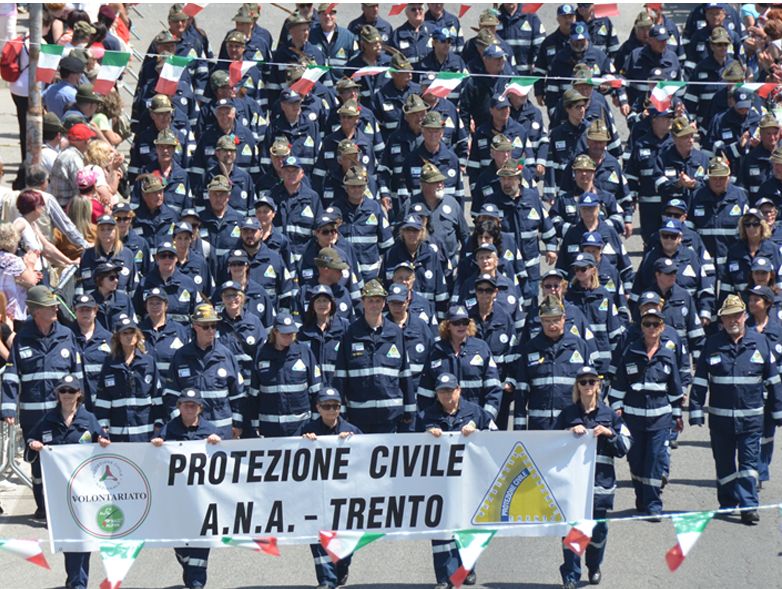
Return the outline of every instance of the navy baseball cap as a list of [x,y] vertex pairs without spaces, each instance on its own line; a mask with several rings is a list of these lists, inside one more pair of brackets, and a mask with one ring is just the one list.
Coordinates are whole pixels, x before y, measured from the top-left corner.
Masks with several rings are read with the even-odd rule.
[[571,264],[571,267],[580,268],[591,267],[596,267],[596,263],[595,259],[593,255],[588,253],[579,253]]
[[259,207],[264,205],[270,207],[273,211],[277,211],[277,204],[273,199],[266,195],[262,195],[256,200],[253,207],[257,210]]
[[302,96],[294,90],[287,88],[281,93],[280,100],[283,102],[289,103],[302,102]]
[[666,257],[662,257],[657,259],[654,263],[653,267],[656,272],[660,272],[664,274],[672,274],[678,272],[678,263],[671,259]]
[[290,313],[283,311],[276,316],[274,323],[274,327],[279,333],[286,334],[292,334],[297,333],[298,329]]
[[664,25],[655,25],[650,28],[649,37],[659,41],[668,40],[669,36],[667,29]]
[[587,376],[599,377],[597,370],[593,366],[589,365],[585,365],[578,369],[576,376],[576,379]]
[[388,295],[386,298],[387,302],[403,302],[407,300],[409,292],[407,288],[404,284],[395,283],[390,286],[388,290]]
[[90,308],[96,308],[97,304],[94,298],[89,294],[83,294],[75,297],[72,305],[74,309],[83,308],[85,307]]
[[575,15],[576,9],[574,5],[570,4],[563,4],[558,7],[556,12],[557,16],[570,15]]
[[193,230],[192,226],[186,222],[178,222],[175,226],[171,235],[175,236],[180,233],[188,233],[192,234]]
[[752,103],[751,96],[747,91],[741,89],[737,89],[732,92],[732,97],[735,103],[735,108],[750,108]]
[[507,98],[503,93],[495,93],[491,99],[491,108],[499,109],[510,108],[510,103]]
[[604,245],[604,241],[602,235],[596,231],[591,232],[587,232],[583,233],[581,243],[581,247],[588,246],[602,247]]
[[219,288],[219,295],[222,295],[224,291],[229,290],[243,291],[242,286],[237,281],[228,280],[221,284]]
[[773,266],[768,258],[759,256],[752,261],[751,270],[752,271],[773,272]]
[[664,223],[660,228],[660,232],[676,233],[681,234],[683,233],[683,226],[681,222],[677,219],[666,219]]
[[249,257],[244,249],[237,249],[236,250],[232,250],[229,254],[227,261],[228,264],[237,263],[241,263],[249,266]]
[[674,208],[679,210],[683,212],[686,212],[688,208],[684,200],[676,198],[677,199],[672,199],[666,203],[664,208],[666,209],[670,208]]
[[335,298],[332,289],[327,285],[318,284],[309,292],[308,299],[311,303],[314,299],[319,296],[325,296],[329,297],[332,301],[336,299]]
[[478,217],[484,216],[502,220],[504,216],[503,212],[498,209],[496,205],[489,203],[484,203],[477,214],[477,218]]
[[316,398],[316,403],[333,402],[342,403],[341,395],[337,390],[332,387],[323,387],[319,392]]
[[644,291],[639,300],[639,306],[650,304],[660,305],[662,302],[661,296],[657,292],[651,291]]
[[497,281],[492,275],[488,274],[480,274],[475,280],[475,286],[481,283],[489,283],[492,287],[497,288]]
[[400,229],[411,228],[418,230],[422,230],[423,225],[421,219],[416,215],[407,215],[404,220],[400,226]]
[[452,390],[456,389],[459,385],[458,379],[452,373],[445,372],[438,375],[436,380],[435,387],[436,391],[448,389],[448,390]]
[[460,320],[469,319],[469,314],[464,306],[458,305],[449,308],[446,319],[449,321],[456,321]]
[[244,230],[246,229],[255,231],[260,229],[260,223],[256,217],[247,217],[243,219],[240,225],[240,230]]
[[749,290],[749,294],[761,297],[769,302],[773,302],[775,298],[774,291],[770,287],[766,286],[759,285],[755,285]]
[[77,375],[71,374],[65,374],[57,383],[54,388],[54,392],[57,392],[62,389],[82,390],[82,386],[81,381]]
[[601,205],[600,199],[597,194],[590,192],[585,192],[580,198],[578,203],[578,207],[597,207]]
[[192,402],[197,404],[203,406],[204,402],[203,398],[200,391],[195,388],[189,387],[184,389],[183,389],[177,399],[176,403],[178,404],[182,402]]
[[293,167],[302,168],[302,165],[298,157],[292,156],[288,156],[283,162],[282,167]]
[[496,247],[493,243],[481,243],[475,247],[475,253],[482,251],[487,251],[495,253],[499,253]]
[[571,27],[570,36],[570,40],[590,40],[590,35],[586,23],[582,22],[575,22]]
[[431,33],[431,37],[435,40],[441,42],[450,41],[452,42],[454,38],[450,30],[446,27],[438,27]]
[[489,58],[502,58],[506,57],[505,51],[498,45],[492,45],[488,46],[484,51],[483,56]]

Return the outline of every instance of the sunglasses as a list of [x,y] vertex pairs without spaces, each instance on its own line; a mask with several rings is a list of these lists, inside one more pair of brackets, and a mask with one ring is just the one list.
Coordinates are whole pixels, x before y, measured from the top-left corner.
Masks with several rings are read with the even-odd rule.
[[589,386],[593,386],[598,382],[597,379],[581,379],[577,381],[579,385]]
[[76,394],[80,391],[78,389],[64,388],[58,390],[59,395],[60,394]]
[[465,319],[464,320],[460,320],[450,321],[450,324],[454,326],[465,326],[465,327],[469,325],[469,320]]
[[495,288],[487,288],[483,287],[485,288],[476,288],[476,293],[481,294],[487,294],[495,292]]
[[118,223],[121,223],[130,222],[132,218],[128,216],[126,217],[115,217],[115,221]]
[[543,284],[542,288],[545,290],[561,290],[562,286],[558,283],[552,283],[550,284]]
[[201,329],[207,331],[212,331],[217,330],[217,325],[215,324],[195,324]]
[[647,328],[657,328],[661,326],[663,322],[655,321],[645,321],[641,323],[642,327]]
[[329,229],[320,229],[319,232],[326,235],[336,234],[337,233],[337,229],[336,228],[333,228]]
[[222,294],[222,298],[229,299],[235,299],[239,297],[239,293],[235,292],[233,293],[224,293]]
[[157,255],[158,259],[173,259],[177,256],[169,252],[162,252],[164,253],[160,253]]
[[680,234],[672,233],[661,233],[660,235],[661,239],[670,240],[674,240],[678,238]]
[[106,277],[108,280],[115,281],[115,280],[118,281],[119,279],[119,275],[115,274],[113,274]]
[[747,228],[756,228],[761,226],[761,223],[757,221],[753,221],[755,222],[748,222],[744,223],[744,227]]
[[340,409],[340,404],[332,404],[328,403],[330,404],[320,404],[319,407],[324,410],[331,411],[339,411]]

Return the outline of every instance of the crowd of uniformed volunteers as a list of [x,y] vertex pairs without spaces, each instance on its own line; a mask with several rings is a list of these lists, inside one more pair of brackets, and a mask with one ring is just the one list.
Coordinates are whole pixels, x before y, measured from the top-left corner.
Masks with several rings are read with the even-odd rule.
[[[259,23],[259,6],[245,3],[224,39],[209,39],[176,4],[142,64],[134,101],[127,193],[95,217],[96,234],[80,255],[74,318],[57,317],[57,300],[47,286],[34,286],[17,302],[17,331],[2,379],[2,417],[19,423],[32,451],[48,443],[207,439],[415,432],[570,429],[599,436],[594,505],[595,517],[604,517],[613,504],[615,458],[628,457],[638,512],[657,521],[686,405],[691,426],[709,422],[720,509],[739,508],[742,522],[756,524],[759,482],[768,479],[775,427],[782,422],[782,227],[776,221],[782,198],[782,153],[774,92],[764,98],[740,85],[745,81],[780,82],[777,17],[766,11],[753,27],[728,4],[696,4],[682,29],[656,4],[646,4],[622,45],[609,17],[595,17],[593,4],[560,5],[550,30],[516,3],[482,11],[473,36],[440,4],[406,4],[404,24],[394,30],[378,13],[378,5],[298,4],[275,41]],[[71,55],[60,62],[60,78],[44,94],[47,136],[71,140],[53,161],[51,191],[60,206],[94,188],[72,163],[95,137],[87,105],[101,100],[79,77],[85,66]],[[460,562],[454,541],[433,542],[437,589],[445,588]],[[205,585],[208,550],[176,549],[187,587]],[[320,589],[346,583],[349,560],[334,565],[319,545],[312,546]],[[193,56],[171,96],[154,93],[163,63],[168,55]],[[589,583],[598,584],[608,527],[598,525],[586,555]],[[472,73],[445,98],[426,91],[443,71]],[[86,586],[88,557],[70,555],[67,586]],[[581,575],[580,560],[566,549],[561,570],[564,587],[575,587]],[[689,81],[667,105],[649,97],[659,81]],[[314,63],[331,67],[307,93],[290,89]],[[45,179],[19,195],[19,214],[39,209]],[[644,240],[643,258],[636,273],[623,243],[637,229]],[[32,464],[37,517],[45,517],[39,463]],[[518,75],[539,77],[528,91],[505,87]],[[626,119],[630,140],[622,142],[609,100]],[[359,67],[391,67],[388,73],[350,78]],[[256,62],[237,79],[228,65],[242,59]],[[78,391],[84,406],[70,404],[71,392]]]

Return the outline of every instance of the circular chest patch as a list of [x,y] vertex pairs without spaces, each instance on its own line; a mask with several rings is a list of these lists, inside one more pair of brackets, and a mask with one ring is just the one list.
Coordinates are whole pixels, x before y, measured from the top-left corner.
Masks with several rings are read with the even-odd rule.
[[499,338],[500,342],[504,344],[508,342],[509,340],[509,339],[508,335],[503,333],[504,334],[500,334]]
[[345,302],[341,302],[339,305],[339,307],[342,312],[346,312],[348,308],[348,306]]
[[449,214],[452,212],[452,208],[448,205],[444,205],[443,208],[443,212],[447,214]]
[[227,376],[227,372],[226,369],[221,367],[217,371],[218,376],[222,378],[226,377]]
[[450,169],[447,171],[447,175],[452,178],[456,176],[456,172],[454,169]]
[[130,272],[129,268],[125,267],[123,267],[120,272],[123,276],[127,276],[131,273]]
[[196,284],[200,284],[203,282],[203,278],[199,275],[198,275],[194,277],[194,281]]
[[69,358],[70,356],[70,351],[67,349],[62,349],[60,353],[61,357],[65,358]]
[[254,345],[256,341],[257,340],[253,337],[255,336],[248,336],[246,340],[247,344],[250,345]]
[[423,353],[425,349],[425,346],[422,344],[420,343],[416,345],[415,349],[417,353]]
[[425,277],[428,279],[432,279],[433,277],[433,272],[430,270],[426,270],[424,273]]

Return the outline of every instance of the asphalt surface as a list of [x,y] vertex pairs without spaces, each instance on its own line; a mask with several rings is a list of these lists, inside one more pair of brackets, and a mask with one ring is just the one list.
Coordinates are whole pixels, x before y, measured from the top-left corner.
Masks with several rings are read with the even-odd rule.
[[[761,510],[761,523],[755,527],[744,527],[737,517],[713,520],[680,569],[674,573],[667,571],[664,553],[676,543],[672,523],[622,522],[611,523],[601,586],[608,588],[699,587],[782,587],[782,536],[778,509]],[[238,588],[273,587],[283,589],[294,589],[317,586],[309,550],[307,546],[283,546],[281,559],[234,548],[213,550],[209,566],[209,588]],[[478,563],[478,586],[496,589],[561,587],[558,567],[562,560],[559,540],[555,538],[495,539]],[[429,542],[379,542],[373,543],[356,554],[350,575],[349,587],[372,589],[416,589],[434,586]],[[681,438],[681,447],[673,452],[671,482],[664,492],[664,508],[667,513],[715,509],[717,504],[713,465],[706,428],[686,429]],[[29,520],[34,508],[30,491],[15,479],[0,482],[0,501],[6,513],[0,517],[0,538],[47,538],[47,529]],[[181,587],[181,570],[171,549],[144,549],[122,585],[127,589]],[[0,587],[31,589],[61,587],[65,578],[62,556],[49,554],[47,544],[46,553],[53,570],[47,571],[0,551]],[[0,155],[9,170],[18,162],[17,132],[14,106],[6,89],[0,90]],[[197,19],[216,49],[227,30],[238,5],[209,5]],[[133,16],[140,38],[134,47],[143,51],[166,20],[168,5],[143,4],[137,8],[143,17]],[[613,517],[633,516],[633,495],[626,461],[617,461],[618,487]],[[782,502],[782,473],[779,450],[771,467],[772,479],[761,492],[761,503],[769,506]],[[642,4],[620,4],[621,15],[613,20],[624,41]],[[265,5],[260,21],[276,38],[285,15],[277,8]],[[477,26],[478,13],[488,5],[475,4],[461,22],[468,38],[470,26]],[[104,576],[99,557],[93,555],[90,587],[98,587]],[[555,5],[546,5],[538,12],[549,31],[555,27]],[[344,25],[360,11],[357,5],[340,4],[339,23]],[[627,243],[637,265],[640,240],[636,236]],[[395,27],[403,21],[399,16],[389,18]],[[449,11],[457,12],[459,4],[448,4]],[[387,14],[389,5],[381,5],[381,15]]]

